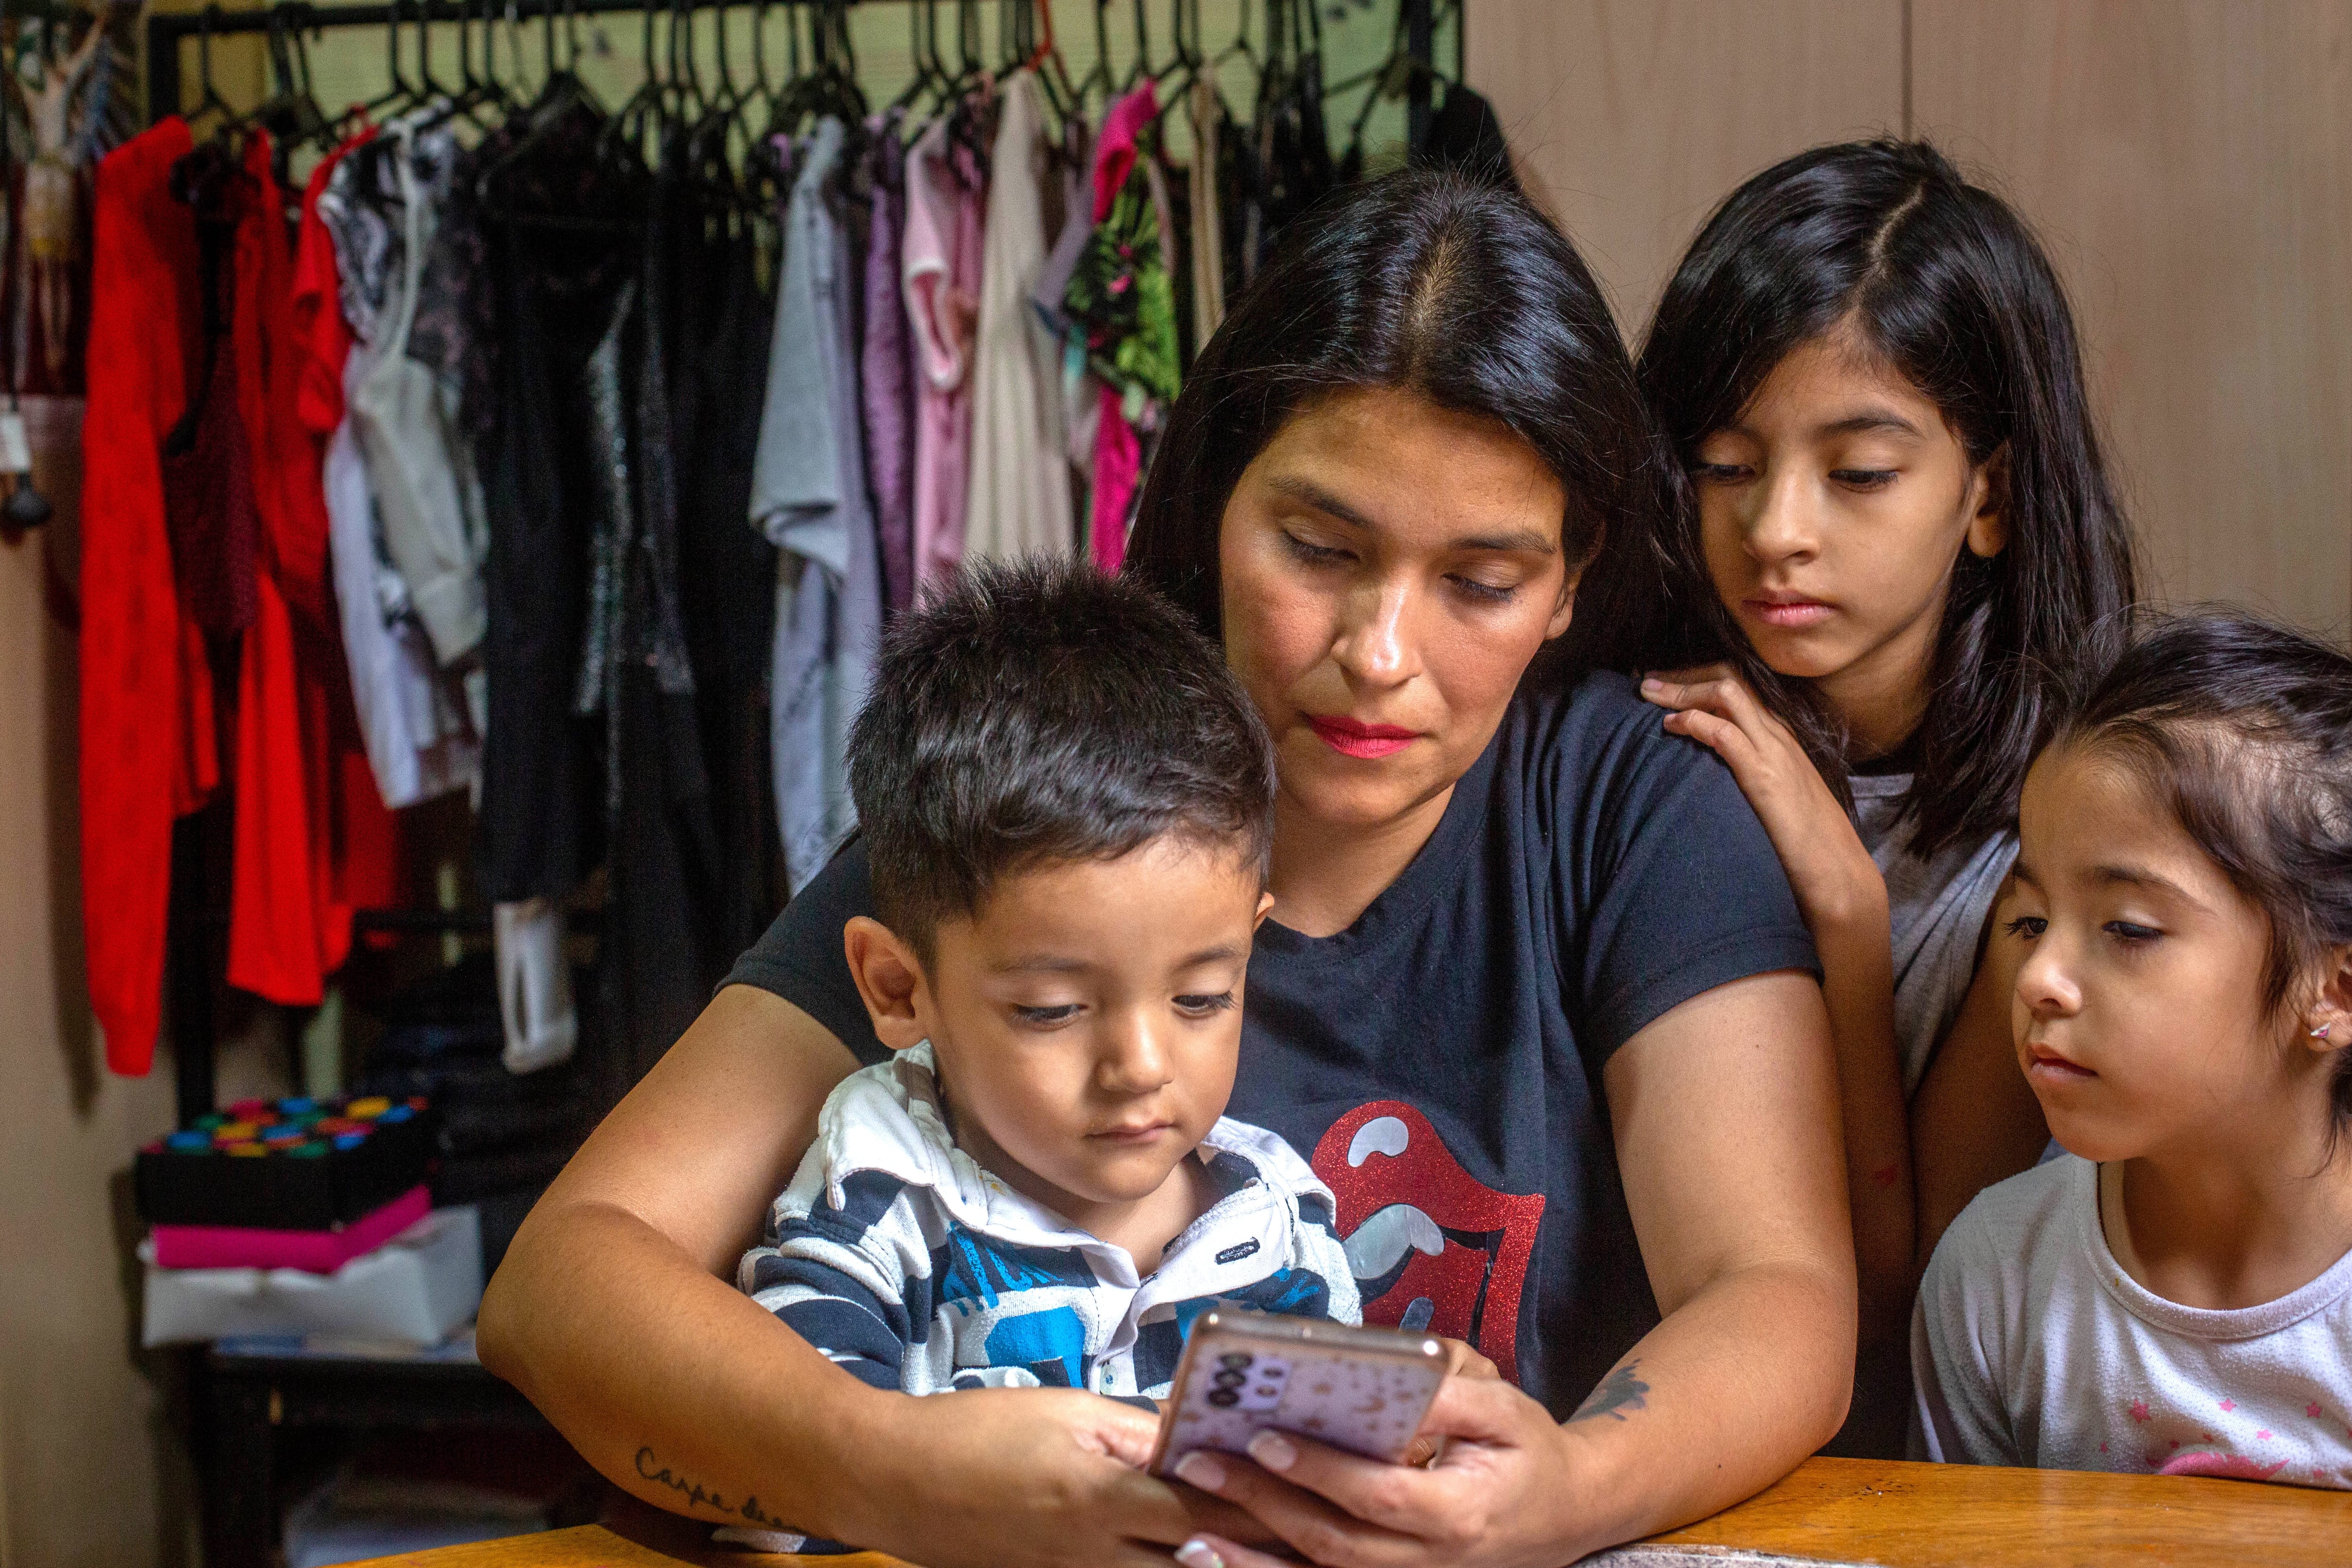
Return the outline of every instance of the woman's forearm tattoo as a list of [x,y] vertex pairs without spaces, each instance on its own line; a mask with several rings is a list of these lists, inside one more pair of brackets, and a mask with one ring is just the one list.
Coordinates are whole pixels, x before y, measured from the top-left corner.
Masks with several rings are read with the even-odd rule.
[[703,1506],[746,1520],[753,1524],[772,1529],[789,1531],[792,1527],[764,1510],[755,1497],[748,1497],[739,1505],[728,1503],[719,1494],[707,1489],[698,1482],[675,1473],[669,1467],[658,1465],[651,1447],[641,1447],[635,1455],[635,1468],[643,1480],[677,1491],[688,1504]]
[[1636,1357],[1612,1371],[1570,1419],[1571,1423],[1606,1415],[1622,1422],[1626,1419],[1625,1411],[1645,1408],[1645,1395],[1650,1386],[1636,1375],[1639,1361]]

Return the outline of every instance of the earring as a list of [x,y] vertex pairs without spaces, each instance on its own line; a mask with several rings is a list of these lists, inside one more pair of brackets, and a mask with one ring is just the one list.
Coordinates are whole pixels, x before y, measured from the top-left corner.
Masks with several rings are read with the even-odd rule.
[[2327,1039],[2330,1036],[2332,1026],[2324,1025],[2308,1032],[2309,1037],[2323,1040]]

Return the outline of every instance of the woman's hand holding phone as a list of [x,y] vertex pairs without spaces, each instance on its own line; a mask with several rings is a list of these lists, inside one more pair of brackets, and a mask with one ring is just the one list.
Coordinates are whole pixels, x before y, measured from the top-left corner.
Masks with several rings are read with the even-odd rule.
[[[1496,1375],[1492,1364],[1465,1345],[1421,1426],[1423,1440],[1443,1440],[1443,1453],[1424,1468],[1379,1462],[1302,1437],[1269,1431],[1257,1435],[1247,1458],[1204,1452],[1185,1455],[1177,1472],[1187,1483],[1243,1509],[1299,1554],[1326,1568],[1556,1568],[1581,1510],[1573,1483],[1575,1437],[1540,1405]],[[1193,1536],[1175,1554],[1184,1568],[1285,1568],[1286,1561],[1212,1530]]]
[[[1446,1352],[1446,1373],[1449,1378],[1459,1377],[1500,1381],[1500,1371],[1492,1361],[1463,1341],[1438,1336]],[[1418,1467],[1427,1466],[1436,1456],[1441,1447],[1441,1439],[1425,1426],[1402,1458],[1402,1464]]]

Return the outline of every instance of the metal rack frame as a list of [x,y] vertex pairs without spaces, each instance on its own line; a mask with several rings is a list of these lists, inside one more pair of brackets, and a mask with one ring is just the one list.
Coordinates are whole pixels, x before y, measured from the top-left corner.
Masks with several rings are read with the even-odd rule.
[[[212,4],[198,11],[149,14],[144,20],[147,121],[152,124],[176,111],[181,100],[180,41],[206,35],[226,37],[267,32],[274,25],[308,32],[328,27],[383,27],[394,23],[478,20],[479,7],[458,0],[401,0],[396,4],[311,4],[307,0],[282,0],[277,5],[231,11]],[[644,11],[648,0],[506,0],[500,8],[506,17],[515,20]],[[1435,0],[1401,0],[1410,55],[1434,67]],[[1430,78],[1416,72],[1408,98],[1410,134],[1416,142],[1426,130],[1431,106]],[[677,8],[694,11],[732,7],[745,0],[675,0]],[[1456,78],[1460,76],[1467,8],[1457,27]],[[816,0],[769,0],[770,4],[787,7],[814,4]],[[877,0],[847,0],[851,5],[872,4]]]

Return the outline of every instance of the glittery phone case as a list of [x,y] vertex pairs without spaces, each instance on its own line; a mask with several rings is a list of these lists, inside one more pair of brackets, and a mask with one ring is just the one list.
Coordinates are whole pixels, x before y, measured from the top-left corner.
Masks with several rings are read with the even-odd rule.
[[1445,1350],[1436,1338],[1392,1329],[1358,1327],[1219,1308],[1194,1321],[1164,1412],[1150,1471],[1166,1476],[1183,1454],[1202,1448],[1242,1453],[1257,1431],[1276,1427],[1375,1458],[1398,1461],[1410,1447],[1445,1373]]

